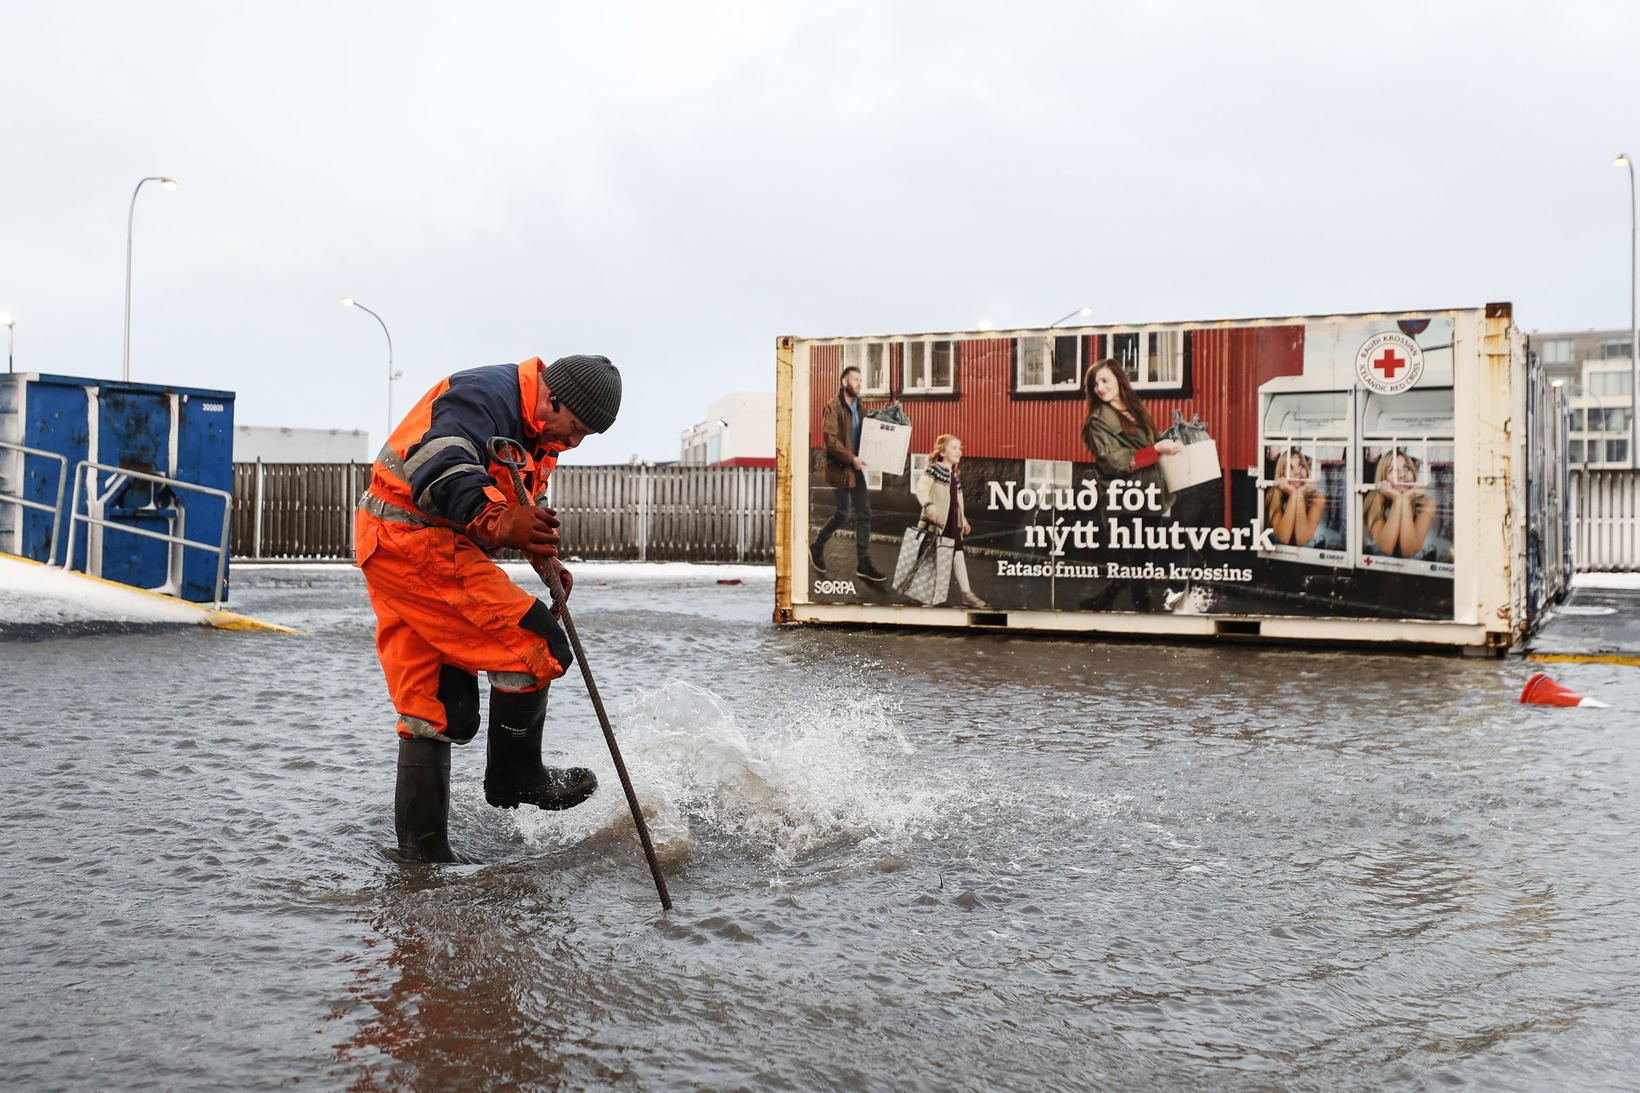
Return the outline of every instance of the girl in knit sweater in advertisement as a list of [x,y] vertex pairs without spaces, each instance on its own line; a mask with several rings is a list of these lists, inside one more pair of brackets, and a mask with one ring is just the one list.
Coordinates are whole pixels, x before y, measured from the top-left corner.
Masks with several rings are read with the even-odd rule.
[[921,520],[940,534],[953,540],[952,572],[959,587],[961,602],[969,608],[982,609],[987,607],[986,603],[972,591],[964,551],[964,538],[972,529],[967,520],[958,469],[962,456],[962,440],[952,434],[941,434],[937,438],[926,468],[915,484],[914,491],[921,505]]

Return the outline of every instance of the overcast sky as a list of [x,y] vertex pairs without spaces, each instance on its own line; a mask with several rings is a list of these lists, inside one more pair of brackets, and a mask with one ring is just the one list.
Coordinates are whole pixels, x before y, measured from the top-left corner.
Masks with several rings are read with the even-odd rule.
[[119,377],[126,219],[132,188],[143,175],[175,176],[177,192],[146,186],[136,206],[132,378],[235,390],[240,424],[368,428],[379,441],[386,413],[385,340],[374,321],[337,303],[350,294],[383,315],[394,337],[400,412],[443,374],[475,365],[593,351],[612,356],[625,375],[626,400],[617,426],[582,448],[587,462],[677,458],[679,433],[725,392],[772,388],[775,336],[1042,325],[1084,303],[1102,323],[1512,303],[1526,330],[1625,326],[1629,320],[1629,189],[1614,154],[1640,150],[1640,4],[1377,4],[1349,16],[1336,4],[783,4],[42,3],[0,0],[0,311],[15,315],[17,369]]

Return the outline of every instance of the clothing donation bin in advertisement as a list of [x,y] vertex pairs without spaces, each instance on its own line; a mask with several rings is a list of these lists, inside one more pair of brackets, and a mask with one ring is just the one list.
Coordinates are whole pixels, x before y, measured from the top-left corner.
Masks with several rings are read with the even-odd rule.
[[[1528,402],[1537,415],[1564,413],[1564,399],[1547,388],[1507,303],[1475,308],[1305,317],[778,340],[777,621],[811,623],[895,624],[1314,641],[1381,642],[1502,651],[1530,629],[1534,607],[1528,596],[1527,500],[1532,483],[1564,477],[1564,446],[1528,445]],[[828,404],[845,397],[843,371],[859,366],[861,412],[897,405],[911,423],[911,459],[902,467],[865,468],[866,506],[826,483],[828,453],[823,434]],[[939,474],[962,497],[965,527],[943,532],[953,538],[955,583],[911,596],[877,573],[893,573],[907,531],[921,520],[915,480],[960,439],[960,456]],[[1216,446],[1201,473],[1181,477],[1173,446],[1209,458],[1204,439]],[[816,535],[843,503],[849,506],[826,543]],[[862,534],[872,567],[855,562]],[[1093,378],[1121,371],[1102,393]]]
[[0,375],[0,551],[196,602],[220,603],[227,595],[227,553],[231,503],[234,393],[223,391],[31,373]]
[[1261,386],[1260,444],[1262,471],[1257,484],[1260,491],[1260,529],[1272,531],[1261,545],[1260,557],[1336,567],[1350,565],[1349,539],[1350,515],[1352,400],[1350,392],[1311,389],[1304,377],[1278,377]]

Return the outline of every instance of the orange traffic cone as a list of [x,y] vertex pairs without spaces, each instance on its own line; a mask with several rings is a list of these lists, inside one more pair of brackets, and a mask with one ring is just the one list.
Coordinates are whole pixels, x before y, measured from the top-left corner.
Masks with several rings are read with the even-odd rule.
[[1525,704],[1535,704],[1562,707],[1580,707],[1607,708],[1607,704],[1594,699],[1584,697],[1555,682],[1543,673],[1536,673],[1526,682],[1519,701]]

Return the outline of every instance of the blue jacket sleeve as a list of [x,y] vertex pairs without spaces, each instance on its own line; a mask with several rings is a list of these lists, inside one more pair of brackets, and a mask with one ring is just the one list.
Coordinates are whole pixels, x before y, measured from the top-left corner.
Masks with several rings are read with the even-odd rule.
[[489,469],[488,442],[494,435],[516,437],[522,432],[516,372],[510,365],[491,369],[478,369],[452,377],[451,386],[433,402],[430,425],[420,442],[405,454],[415,506],[425,513],[464,525],[470,522],[488,502],[484,489],[496,485]]

